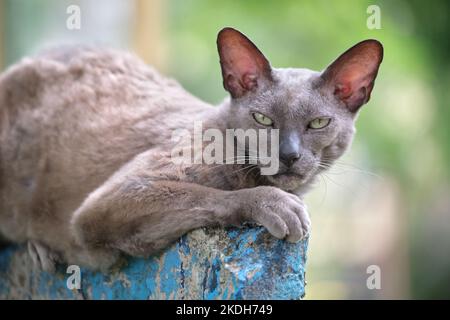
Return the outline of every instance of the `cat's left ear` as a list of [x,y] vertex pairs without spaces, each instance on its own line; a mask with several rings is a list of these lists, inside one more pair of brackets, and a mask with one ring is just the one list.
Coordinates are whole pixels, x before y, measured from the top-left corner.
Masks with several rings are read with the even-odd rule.
[[357,44],[348,50],[339,57],[322,73],[321,78],[322,82],[327,90],[332,90],[334,96],[344,103],[351,112],[356,112],[361,106],[369,101],[371,93],[378,70],[383,58],[383,47],[379,41],[375,40],[366,40]]
[[243,96],[250,91],[254,91],[263,84],[272,79],[270,63],[259,50],[245,35],[234,29],[229,27],[221,30],[218,35],[217,40],[217,45],[220,58],[224,88],[230,93],[233,98],[238,98]]

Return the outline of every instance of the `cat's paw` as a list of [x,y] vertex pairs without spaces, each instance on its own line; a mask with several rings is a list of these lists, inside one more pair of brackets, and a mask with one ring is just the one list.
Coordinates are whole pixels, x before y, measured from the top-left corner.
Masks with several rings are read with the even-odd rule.
[[301,199],[294,195],[273,187],[256,187],[258,188],[248,189],[250,193],[245,201],[244,208],[246,217],[266,227],[272,235],[280,239],[285,239],[290,242],[296,242],[303,239],[308,236],[311,228],[311,221],[306,206]]
[[56,268],[56,264],[60,257],[54,252],[44,245],[37,241],[33,241],[29,240],[28,243],[28,251],[33,262],[34,267],[41,270],[51,273],[54,273]]

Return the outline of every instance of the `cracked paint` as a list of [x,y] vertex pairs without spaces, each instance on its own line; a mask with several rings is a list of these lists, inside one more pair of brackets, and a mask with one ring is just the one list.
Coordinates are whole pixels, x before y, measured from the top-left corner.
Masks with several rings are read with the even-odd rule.
[[25,246],[16,246],[7,248],[0,252],[0,299],[185,299],[301,299],[304,295],[307,240],[294,244],[273,238],[263,227],[217,229],[204,228],[196,230],[182,237],[161,255],[149,258],[127,258],[127,262],[122,269],[107,273],[95,272],[82,268],[81,290],[70,290],[65,286],[68,276],[63,265],[58,266],[56,274],[52,275],[32,268],[32,264]]

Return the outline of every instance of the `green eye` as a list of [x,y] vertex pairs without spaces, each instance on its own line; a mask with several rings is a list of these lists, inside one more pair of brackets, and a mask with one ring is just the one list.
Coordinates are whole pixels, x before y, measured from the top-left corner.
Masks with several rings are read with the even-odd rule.
[[317,118],[313,120],[309,123],[308,127],[312,129],[321,129],[329,125],[331,118],[327,118],[323,117],[324,118]]
[[271,126],[273,123],[272,119],[260,113],[253,113],[253,117],[255,120],[257,122],[262,125],[267,126]]

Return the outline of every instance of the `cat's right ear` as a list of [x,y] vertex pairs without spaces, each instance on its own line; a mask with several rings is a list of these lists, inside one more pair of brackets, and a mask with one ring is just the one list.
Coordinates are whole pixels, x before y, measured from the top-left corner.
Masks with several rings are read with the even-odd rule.
[[268,61],[260,51],[245,35],[234,29],[229,27],[221,30],[218,35],[217,43],[222,73],[224,88],[230,93],[233,98],[240,98],[249,92],[254,91],[266,81],[272,80],[270,63]]

